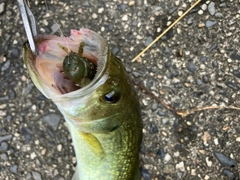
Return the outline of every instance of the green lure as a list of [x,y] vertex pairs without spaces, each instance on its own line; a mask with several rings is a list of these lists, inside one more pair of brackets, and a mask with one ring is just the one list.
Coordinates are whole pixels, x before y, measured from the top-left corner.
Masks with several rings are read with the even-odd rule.
[[[83,87],[90,83],[94,77],[96,73],[97,66],[91,62],[91,61],[84,57],[82,57],[83,51],[83,47],[85,46],[85,42],[81,42],[78,51],[78,53],[76,53],[72,51],[64,58],[63,65],[63,70],[67,78],[68,78],[77,84],[81,87]],[[58,44],[58,46],[66,52],[68,52],[66,47],[61,46],[63,45]]]

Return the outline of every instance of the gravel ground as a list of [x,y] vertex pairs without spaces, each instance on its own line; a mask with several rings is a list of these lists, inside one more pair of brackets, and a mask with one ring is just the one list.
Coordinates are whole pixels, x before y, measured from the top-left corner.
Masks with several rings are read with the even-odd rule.
[[[204,1],[194,9],[171,30],[163,37],[141,58],[134,62],[130,61],[163,30],[189,7],[195,1],[191,0],[127,0],[82,0],[76,1],[54,0],[48,1],[48,11],[44,0],[31,1],[31,9],[37,20],[40,34],[60,33],[56,24],[60,24],[62,33],[67,37],[71,29],[88,28],[97,32],[108,41],[113,53],[122,59],[130,76],[136,81],[143,84],[158,96],[176,109],[186,109],[214,105],[233,106],[240,107],[240,49],[240,0],[226,0]],[[66,180],[71,179],[76,162],[70,136],[63,119],[53,103],[42,96],[32,83],[23,64],[21,52],[21,47],[26,39],[16,2],[12,0],[5,1],[0,0],[0,40],[1,44],[0,57],[0,179],[10,180],[14,179],[39,180],[43,179]],[[138,87],[136,87],[141,104],[144,127],[143,131],[144,135],[140,156],[140,167],[143,179],[166,180],[175,180],[179,179],[190,180],[240,179],[240,170],[238,165],[240,161],[240,139],[239,110],[222,109],[199,111],[184,118],[178,117],[166,109]]]

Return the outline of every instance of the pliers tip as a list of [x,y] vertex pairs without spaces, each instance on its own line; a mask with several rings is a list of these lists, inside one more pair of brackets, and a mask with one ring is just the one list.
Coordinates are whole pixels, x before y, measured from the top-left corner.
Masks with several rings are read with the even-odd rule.
[[28,6],[26,2],[26,0],[17,0],[18,2],[19,7],[21,16],[23,21],[24,26],[28,41],[30,45],[31,50],[33,54],[38,55],[37,47],[36,45],[34,36],[38,35],[37,34],[37,30],[35,18]]

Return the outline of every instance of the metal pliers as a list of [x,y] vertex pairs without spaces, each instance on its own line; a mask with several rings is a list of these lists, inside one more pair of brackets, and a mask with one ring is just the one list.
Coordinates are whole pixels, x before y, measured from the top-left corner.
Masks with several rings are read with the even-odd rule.
[[21,16],[23,21],[24,26],[28,41],[30,45],[31,50],[33,54],[38,55],[37,46],[36,48],[35,38],[34,38],[37,34],[37,28],[35,18],[30,9],[29,8],[28,4],[27,4],[26,0],[17,0],[18,2],[19,7]]

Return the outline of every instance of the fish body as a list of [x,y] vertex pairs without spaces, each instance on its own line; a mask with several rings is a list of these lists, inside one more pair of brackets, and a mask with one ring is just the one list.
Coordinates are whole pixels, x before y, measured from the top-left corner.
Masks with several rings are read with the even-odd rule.
[[[129,78],[126,73],[123,65],[119,59],[113,56],[106,41],[96,33],[87,29],[81,29],[78,31],[72,29],[70,38],[57,37],[52,35],[44,36],[40,36],[36,38],[36,43],[39,51],[38,56],[34,56],[31,51],[28,44],[24,44],[24,61],[33,82],[40,91],[48,98],[52,99],[66,120],[72,139],[77,161],[76,171],[73,178],[75,180],[136,180],[140,179],[138,158],[142,135],[142,124],[139,105],[138,98]],[[97,66],[96,74],[90,83],[83,87],[79,87],[71,80],[65,76],[63,69],[63,59],[67,56],[67,52],[63,51],[59,48],[58,43],[76,53],[81,42],[85,43],[82,55]]]

